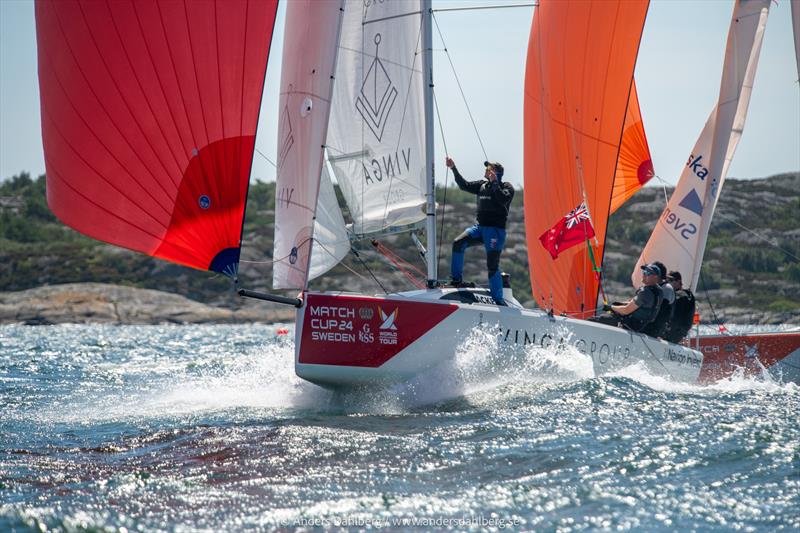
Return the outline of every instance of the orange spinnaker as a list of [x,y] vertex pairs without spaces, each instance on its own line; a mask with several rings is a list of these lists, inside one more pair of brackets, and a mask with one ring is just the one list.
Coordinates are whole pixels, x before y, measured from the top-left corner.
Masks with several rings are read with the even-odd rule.
[[613,185],[635,64],[649,0],[626,0],[595,2],[583,0],[540,1],[532,25],[527,58],[524,105],[524,138],[525,221],[533,296],[541,307],[580,316],[592,315],[595,309],[599,284],[593,272],[587,247],[577,246],[565,251],[555,261],[536,239],[571,210],[585,201],[590,213],[597,236],[593,245],[596,259],[602,258]]
[[625,121],[613,188],[610,213],[612,214],[654,176],[654,170],[640,110],[635,80],[631,89]]

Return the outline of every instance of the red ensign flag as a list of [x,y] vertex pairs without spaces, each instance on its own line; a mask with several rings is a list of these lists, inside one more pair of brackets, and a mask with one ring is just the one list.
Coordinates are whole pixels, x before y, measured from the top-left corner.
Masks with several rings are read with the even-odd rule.
[[595,233],[586,207],[583,203],[574,209],[538,238],[544,247],[551,255],[553,259],[557,258],[560,252],[594,237]]

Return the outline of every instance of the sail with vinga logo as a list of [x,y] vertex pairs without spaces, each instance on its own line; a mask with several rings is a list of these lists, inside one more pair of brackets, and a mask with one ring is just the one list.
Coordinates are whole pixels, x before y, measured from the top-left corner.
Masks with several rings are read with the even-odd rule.
[[365,3],[361,0],[351,0],[346,3],[339,48],[330,122],[327,140],[328,157],[350,213],[352,221],[351,232],[357,235],[378,233],[390,227],[418,223],[425,219],[425,183],[423,81],[420,50],[421,27],[420,2],[416,0]]
[[[422,72],[420,56],[421,8],[419,0],[368,3],[358,0],[324,3],[325,9],[310,16],[303,2],[287,5],[287,24],[281,102],[283,116],[279,129],[280,149],[276,203],[276,236],[274,252],[273,287],[278,288],[304,288],[307,282],[332,268],[350,252],[350,240],[375,236],[398,227],[407,230],[417,229],[426,216],[425,149]],[[339,185],[352,221],[347,228],[335,195],[333,180]],[[298,50],[308,50],[305,60],[317,53],[320,61],[297,67],[294,63]],[[296,136],[313,135],[313,141],[295,145]]]

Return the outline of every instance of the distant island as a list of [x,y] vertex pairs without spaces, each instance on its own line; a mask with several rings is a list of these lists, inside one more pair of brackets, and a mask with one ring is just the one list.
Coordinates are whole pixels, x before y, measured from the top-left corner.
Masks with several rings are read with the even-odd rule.
[[[293,309],[240,298],[234,293],[231,280],[223,276],[182,267],[89,239],[59,222],[46,206],[44,175],[34,179],[24,172],[0,183],[0,323],[50,324],[67,322],[90,323],[227,323],[292,321]],[[703,321],[748,324],[800,323],[800,171],[754,180],[727,179],[710,233],[697,298]],[[665,190],[647,186],[610,218],[605,260],[606,291],[611,298],[627,298],[631,294],[630,273],[641,250],[665,204]],[[251,184],[244,228],[240,282],[245,288],[270,291],[275,185],[258,181]],[[408,281],[365,242],[359,245],[360,261],[351,256],[325,276],[310,283],[313,289],[379,293],[409,289]],[[515,297],[532,307],[522,208],[522,194],[518,192],[512,206],[508,239],[500,268],[511,274]],[[445,212],[438,222],[442,225],[440,272],[448,272],[450,241],[474,220],[474,197],[451,187],[438,187],[436,199]],[[404,235],[386,237],[382,242],[404,259],[425,269],[410,238]],[[485,261],[482,250],[468,251],[465,278],[485,283]],[[367,266],[381,283],[382,289],[367,271]]]

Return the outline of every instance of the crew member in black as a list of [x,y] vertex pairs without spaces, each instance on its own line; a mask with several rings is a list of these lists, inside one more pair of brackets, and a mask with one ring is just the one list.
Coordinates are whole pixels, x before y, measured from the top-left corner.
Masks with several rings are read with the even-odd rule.
[[454,240],[452,248],[451,273],[452,285],[457,286],[462,284],[464,253],[467,248],[482,243],[486,249],[487,259],[488,278],[491,295],[497,304],[504,305],[501,274],[499,270],[499,262],[506,238],[506,226],[509,209],[515,191],[511,184],[501,181],[505,170],[500,163],[484,162],[485,170],[484,180],[467,181],[461,176],[452,159],[448,157],[445,164],[452,169],[457,185],[461,190],[477,195],[477,223],[463,232]]
[[605,324],[623,327],[635,331],[640,331],[648,324],[654,320],[660,308],[663,297],[662,291],[658,284],[660,279],[660,269],[654,264],[646,264],[641,267],[643,285],[638,288],[634,297],[626,303],[616,303],[602,306],[604,311],[610,311],[611,315],[603,315],[589,318],[588,320]]
[[663,299],[656,317],[651,323],[645,326],[642,332],[651,336],[663,338],[669,323],[672,319],[674,309],[675,295],[674,289],[667,280],[667,269],[663,263],[657,261],[652,263],[659,268],[660,274],[660,278],[659,285],[662,289]]
[[678,343],[685,338],[692,326],[694,316],[696,307],[695,298],[690,289],[682,287],[682,277],[680,273],[676,271],[670,271],[667,279],[674,288],[676,297],[674,307],[673,318],[669,323],[666,331],[664,335],[664,339],[674,343]]

